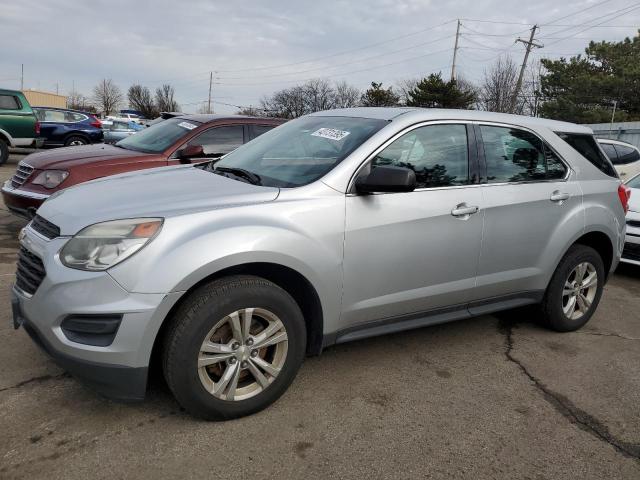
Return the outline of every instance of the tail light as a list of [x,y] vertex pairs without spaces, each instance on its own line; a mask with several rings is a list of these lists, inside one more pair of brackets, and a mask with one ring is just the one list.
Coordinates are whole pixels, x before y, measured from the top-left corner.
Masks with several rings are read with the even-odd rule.
[[38,121],[36,121],[35,126],[35,134],[36,136],[40,135],[41,127],[40,122]]
[[624,210],[625,214],[629,211],[629,200],[631,196],[631,189],[627,186],[621,183],[618,188],[618,195],[621,203]]
[[97,128],[101,128],[102,127],[102,123],[101,122],[97,117],[93,116],[92,115],[90,125],[91,125]]

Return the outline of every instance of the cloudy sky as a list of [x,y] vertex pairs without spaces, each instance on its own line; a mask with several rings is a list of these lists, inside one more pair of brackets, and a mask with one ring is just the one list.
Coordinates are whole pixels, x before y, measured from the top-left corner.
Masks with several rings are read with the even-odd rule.
[[0,0],[0,87],[20,88],[20,64],[24,64],[24,87],[66,93],[74,87],[89,97],[94,85],[102,78],[112,78],[124,91],[135,82],[154,88],[165,82],[174,85],[183,111],[194,111],[208,98],[209,72],[214,71],[213,99],[216,112],[232,113],[238,109],[225,104],[242,106],[257,105],[263,96],[311,78],[323,77],[332,81],[345,80],[362,89],[375,80],[387,84],[440,71],[449,76],[458,17],[462,23],[457,71],[474,82],[480,79],[485,68],[503,52],[521,63],[524,47],[513,42],[519,36],[527,37],[532,24],[541,25],[537,37],[544,46],[532,58],[582,53],[589,40],[618,40],[634,35],[640,25],[640,3],[636,0],[539,0],[532,2],[501,0],[466,1],[418,0],[322,0],[239,1],[171,0],[91,0]]

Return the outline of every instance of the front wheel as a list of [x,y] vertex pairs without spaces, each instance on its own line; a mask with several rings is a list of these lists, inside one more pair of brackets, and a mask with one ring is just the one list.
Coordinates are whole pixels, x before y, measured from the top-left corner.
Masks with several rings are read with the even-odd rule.
[[199,288],[189,296],[173,317],[164,341],[163,358],[164,374],[169,386],[179,403],[193,415],[210,420],[220,420],[240,417],[262,410],[275,401],[284,393],[293,380],[303,360],[306,347],[306,329],[300,308],[287,292],[267,280],[251,276],[235,276],[214,281]]
[[552,278],[542,303],[542,314],[544,323],[550,328],[557,331],[564,332],[577,330],[587,323],[594,313],[601,298],[604,286],[605,272],[604,266],[601,256],[591,247],[577,244],[571,247],[559,264]]
[[0,165],[4,164],[7,162],[9,155],[8,145],[4,140],[0,139]]

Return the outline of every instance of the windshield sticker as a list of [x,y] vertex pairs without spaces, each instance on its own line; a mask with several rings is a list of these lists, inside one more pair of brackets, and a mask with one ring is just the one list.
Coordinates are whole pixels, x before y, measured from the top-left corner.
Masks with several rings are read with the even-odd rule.
[[190,130],[197,128],[197,125],[196,125],[186,122],[183,121],[183,122],[178,123],[178,126]]
[[351,133],[349,132],[336,129],[328,128],[321,128],[310,134],[313,136],[324,138],[336,141],[339,141]]

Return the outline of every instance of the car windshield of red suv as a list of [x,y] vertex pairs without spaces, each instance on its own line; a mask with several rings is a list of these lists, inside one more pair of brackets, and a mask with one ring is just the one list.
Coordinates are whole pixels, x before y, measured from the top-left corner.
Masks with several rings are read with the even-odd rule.
[[165,150],[180,138],[186,135],[192,130],[200,126],[201,123],[181,118],[172,118],[159,123],[117,142],[116,146],[124,149],[147,153],[159,153]]

